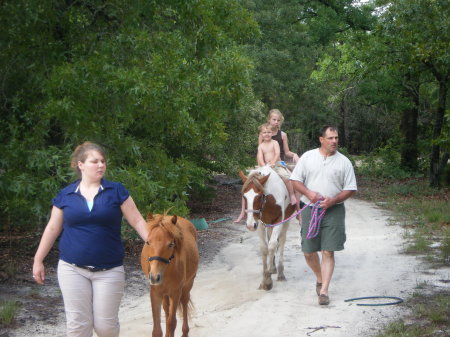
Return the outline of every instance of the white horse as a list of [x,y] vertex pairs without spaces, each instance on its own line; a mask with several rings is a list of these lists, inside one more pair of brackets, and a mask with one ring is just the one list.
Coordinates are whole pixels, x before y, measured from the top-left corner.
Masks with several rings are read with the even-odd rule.
[[[242,190],[243,196],[246,202],[247,222],[247,228],[252,231],[256,230],[260,239],[260,248],[262,256],[263,268],[263,280],[259,288],[266,290],[270,290],[273,286],[271,274],[278,273],[278,280],[282,281],[286,280],[284,273],[284,248],[286,239],[286,235],[289,225],[290,220],[280,224],[284,219],[286,219],[295,212],[295,205],[291,205],[288,192],[285,184],[278,174],[268,166],[264,166],[251,171],[249,175],[245,176],[242,170],[239,174],[244,184]],[[275,256],[278,251],[278,267],[275,263]]]

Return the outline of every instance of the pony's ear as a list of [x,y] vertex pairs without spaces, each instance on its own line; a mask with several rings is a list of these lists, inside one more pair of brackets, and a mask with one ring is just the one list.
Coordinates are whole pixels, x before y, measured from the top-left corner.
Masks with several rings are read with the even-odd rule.
[[247,178],[244,174],[242,170],[239,172],[239,175],[241,179],[244,183],[246,182]]
[[268,175],[263,177],[259,179],[259,181],[261,184],[261,185],[265,186],[264,185],[267,181],[270,175],[270,172]]
[[147,222],[148,221],[152,220],[154,218],[152,213],[148,213],[147,216],[146,220],[147,218]]
[[171,222],[175,225],[177,222],[177,217],[178,216],[174,215],[171,220]]

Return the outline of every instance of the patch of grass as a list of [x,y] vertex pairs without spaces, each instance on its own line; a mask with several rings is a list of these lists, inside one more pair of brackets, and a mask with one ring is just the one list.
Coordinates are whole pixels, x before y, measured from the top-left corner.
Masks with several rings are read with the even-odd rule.
[[20,304],[18,302],[12,301],[5,301],[0,303],[0,322],[2,325],[9,326],[11,325],[16,315],[20,308]]
[[411,309],[411,313],[402,319],[392,322],[380,333],[373,337],[421,337],[426,336],[435,337],[448,336],[450,319],[448,313],[450,309],[450,296],[449,292],[442,292],[429,295],[420,294],[413,297],[404,304]]
[[[395,221],[408,226],[410,234],[407,238],[409,242],[405,250],[407,253],[427,254],[429,261],[437,262],[445,265],[449,265],[450,245],[449,231],[450,217],[450,196],[449,189],[434,189],[429,187],[427,179],[423,178],[394,179],[382,178],[376,178],[368,176],[358,176],[358,180],[359,190],[356,197],[375,202],[380,206],[384,207],[392,211],[395,216]],[[433,249],[430,245],[435,244]]]
[[[427,180],[418,178],[402,179],[375,178],[361,175],[358,179],[358,192],[355,197],[374,202],[379,206],[389,209],[394,214],[393,222],[404,226],[406,243],[405,252],[415,254],[419,254],[427,261],[439,266],[449,267],[450,262],[450,190],[446,188],[440,190],[429,188]],[[448,313],[450,312],[450,291],[436,292],[436,288],[426,283],[419,284],[412,296],[402,304],[409,308],[411,313],[399,320],[392,322],[374,337],[441,337],[450,335],[450,321]]]
[[445,228],[443,232],[443,239],[442,239],[440,251],[441,251],[440,257],[441,257],[443,263],[449,265],[450,263],[450,228]]

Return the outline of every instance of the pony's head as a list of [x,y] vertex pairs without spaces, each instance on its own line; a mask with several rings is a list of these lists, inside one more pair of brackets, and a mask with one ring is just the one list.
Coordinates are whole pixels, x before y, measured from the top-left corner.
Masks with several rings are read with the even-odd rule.
[[243,181],[242,194],[245,201],[245,205],[247,216],[247,220],[246,224],[247,228],[251,231],[255,231],[261,218],[261,212],[265,202],[264,186],[269,178],[270,174],[263,176],[260,172],[256,171],[249,174],[249,176],[245,176],[243,172],[240,170],[239,175]]
[[149,214],[147,218],[147,225],[149,229],[149,234],[141,252],[141,266],[151,286],[162,284],[165,271],[170,264],[173,263],[172,260],[177,258],[177,253],[181,252],[182,238],[182,234],[181,230],[177,225],[177,216],[160,215],[155,215]]

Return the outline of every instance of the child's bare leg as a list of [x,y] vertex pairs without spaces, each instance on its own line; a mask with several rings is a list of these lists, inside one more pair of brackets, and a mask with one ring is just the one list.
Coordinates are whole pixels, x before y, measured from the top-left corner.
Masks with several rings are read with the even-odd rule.
[[233,221],[235,222],[233,223],[239,223],[245,216],[245,201],[243,197],[242,196],[241,205],[241,212],[237,219]]
[[297,204],[297,200],[296,195],[295,195],[293,186],[290,180],[286,179],[287,178],[282,178],[285,183],[288,190],[288,191],[290,198],[290,204],[295,205]]

